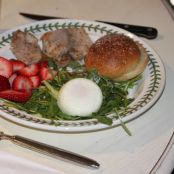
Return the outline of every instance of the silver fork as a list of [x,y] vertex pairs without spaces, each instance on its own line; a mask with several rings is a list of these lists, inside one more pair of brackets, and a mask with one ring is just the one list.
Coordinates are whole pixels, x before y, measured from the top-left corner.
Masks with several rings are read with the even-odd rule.
[[33,140],[20,136],[16,135],[10,136],[12,135],[8,135],[1,131],[0,134],[0,140],[8,140],[18,145],[26,148],[29,149],[39,152],[43,154],[49,155],[57,158],[58,157],[83,165],[94,168],[99,168],[100,164],[94,160],[91,159],[81,155],[65,150],[46,144]]

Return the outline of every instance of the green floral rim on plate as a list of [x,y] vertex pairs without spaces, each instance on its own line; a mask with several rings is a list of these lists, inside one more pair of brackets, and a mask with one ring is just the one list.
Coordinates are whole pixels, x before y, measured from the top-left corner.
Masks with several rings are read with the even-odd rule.
[[[165,74],[163,65],[160,59],[156,53],[145,43],[135,36],[121,29],[106,24],[87,21],[67,20],[50,20],[52,21],[39,22],[19,27],[3,34],[0,38],[0,50],[9,45],[12,36],[12,32],[18,29],[32,33],[38,35],[48,31],[52,31],[57,29],[68,28],[75,28],[84,27],[87,32],[93,36],[96,34],[97,38],[98,37],[111,33],[122,33],[126,35],[130,35],[136,42],[140,42],[146,50],[148,54],[149,62],[147,68],[146,67],[145,83],[148,82],[143,90],[143,94],[140,94],[140,97],[128,107],[128,109],[122,113],[123,119],[126,118],[125,121],[128,121],[136,117],[141,114],[145,111],[152,106],[159,97],[163,90],[165,83]],[[36,117],[9,107],[4,105],[1,101],[0,106],[0,110],[5,113],[13,117],[41,125],[43,124],[46,125],[58,127],[60,126],[67,127],[79,127],[95,125],[100,124],[95,119],[91,119],[80,121],[71,121],[49,120],[42,118]],[[132,113],[134,116],[131,117]],[[38,127],[40,126],[35,126]]]

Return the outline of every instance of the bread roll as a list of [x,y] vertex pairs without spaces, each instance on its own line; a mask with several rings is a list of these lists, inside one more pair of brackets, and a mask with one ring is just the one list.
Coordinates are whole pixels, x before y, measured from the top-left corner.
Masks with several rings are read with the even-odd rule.
[[145,50],[141,45],[134,41],[130,38],[129,37],[122,34],[109,34],[99,39],[91,46],[85,59],[85,65],[88,71],[89,69],[95,68],[98,72],[100,75],[108,77],[117,81],[123,81],[128,80],[135,77],[143,72],[148,62],[148,58],[147,54]]

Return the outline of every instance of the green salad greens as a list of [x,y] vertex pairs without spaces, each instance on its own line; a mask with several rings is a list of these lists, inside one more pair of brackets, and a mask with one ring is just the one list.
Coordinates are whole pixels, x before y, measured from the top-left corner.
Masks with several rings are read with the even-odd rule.
[[[90,71],[86,71],[85,67],[80,63],[76,61],[72,61],[68,66],[60,69],[58,75],[54,77],[53,81],[43,81],[41,86],[37,89],[33,90],[33,94],[30,100],[25,103],[17,103],[6,101],[7,106],[8,105],[27,112],[27,113],[36,115],[45,118],[55,120],[79,120],[95,118],[96,119],[103,124],[112,125],[112,119],[108,115],[114,112],[114,117],[121,120],[120,112],[121,111],[126,110],[128,106],[133,100],[132,98],[128,98],[128,90],[136,85],[137,81],[142,77],[139,76],[133,79],[123,82],[116,82],[106,77],[100,76],[95,69]],[[92,114],[87,117],[74,116],[68,115],[62,112],[57,105],[57,101],[56,97],[60,89],[65,83],[74,78],[78,78],[80,77],[86,78],[95,82],[101,89],[103,96],[103,102],[101,107],[98,112]],[[127,129],[122,121],[120,123],[129,135],[130,133]],[[56,67],[53,62],[49,62],[49,66],[55,69]]]

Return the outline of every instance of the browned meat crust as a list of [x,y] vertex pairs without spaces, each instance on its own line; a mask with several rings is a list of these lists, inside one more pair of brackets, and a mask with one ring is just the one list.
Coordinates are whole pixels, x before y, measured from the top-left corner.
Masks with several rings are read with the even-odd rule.
[[61,67],[67,65],[71,59],[79,60],[85,56],[86,56],[87,52],[89,48],[92,44],[92,42],[85,30],[82,28],[71,28],[69,29],[60,29],[55,31],[51,31],[44,34],[41,38],[43,47],[43,51],[48,57],[53,58],[60,68]]
[[61,29],[53,31],[47,32],[46,33],[42,35],[41,39],[42,43],[42,51],[40,48],[38,43],[38,39],[30,33],[21,31],[19,30],[15,31],[12,36],[11,46],[11,50],[18,60],[20,60],[27,64],[31,64],[32,63],[37,62],[42,59],[43,60],[48,59],[50,58],[54,60],[59,67],[62,67],[67,65],[72,59],[77,60],[78,60],[85,57],[89,49],[89,48],[92,44],[92,42],[85,30],[82,28],[71,28],[69,29]]
[[41,37],[43,49],[44,54],[51,58],[56,59],[59,61],[61,60],[62,55],[66,54],[68,53],[69,37],[67,30],[61,29],[59,30],[47,32]]
[[42,55],[40,47],[39,47],[37,38],[31,34],[27,32],[23,32],[23,31],[18,30],[14,32],[12,36],[11,46],[11,50],[18,60],[20,60],[27,64],[32,64],[30,63],[38,62],[42,57]]
[[72,29],[68,29],[68,32],[70,36],[70,43],[69,48],[70,48],[69,52],[73,59],[77,60],[83,58],[87,53],[89,49],[89,48],[92,44],[92,42],[85,30],[82,28],[76,29],[78,28],[70,28]]

